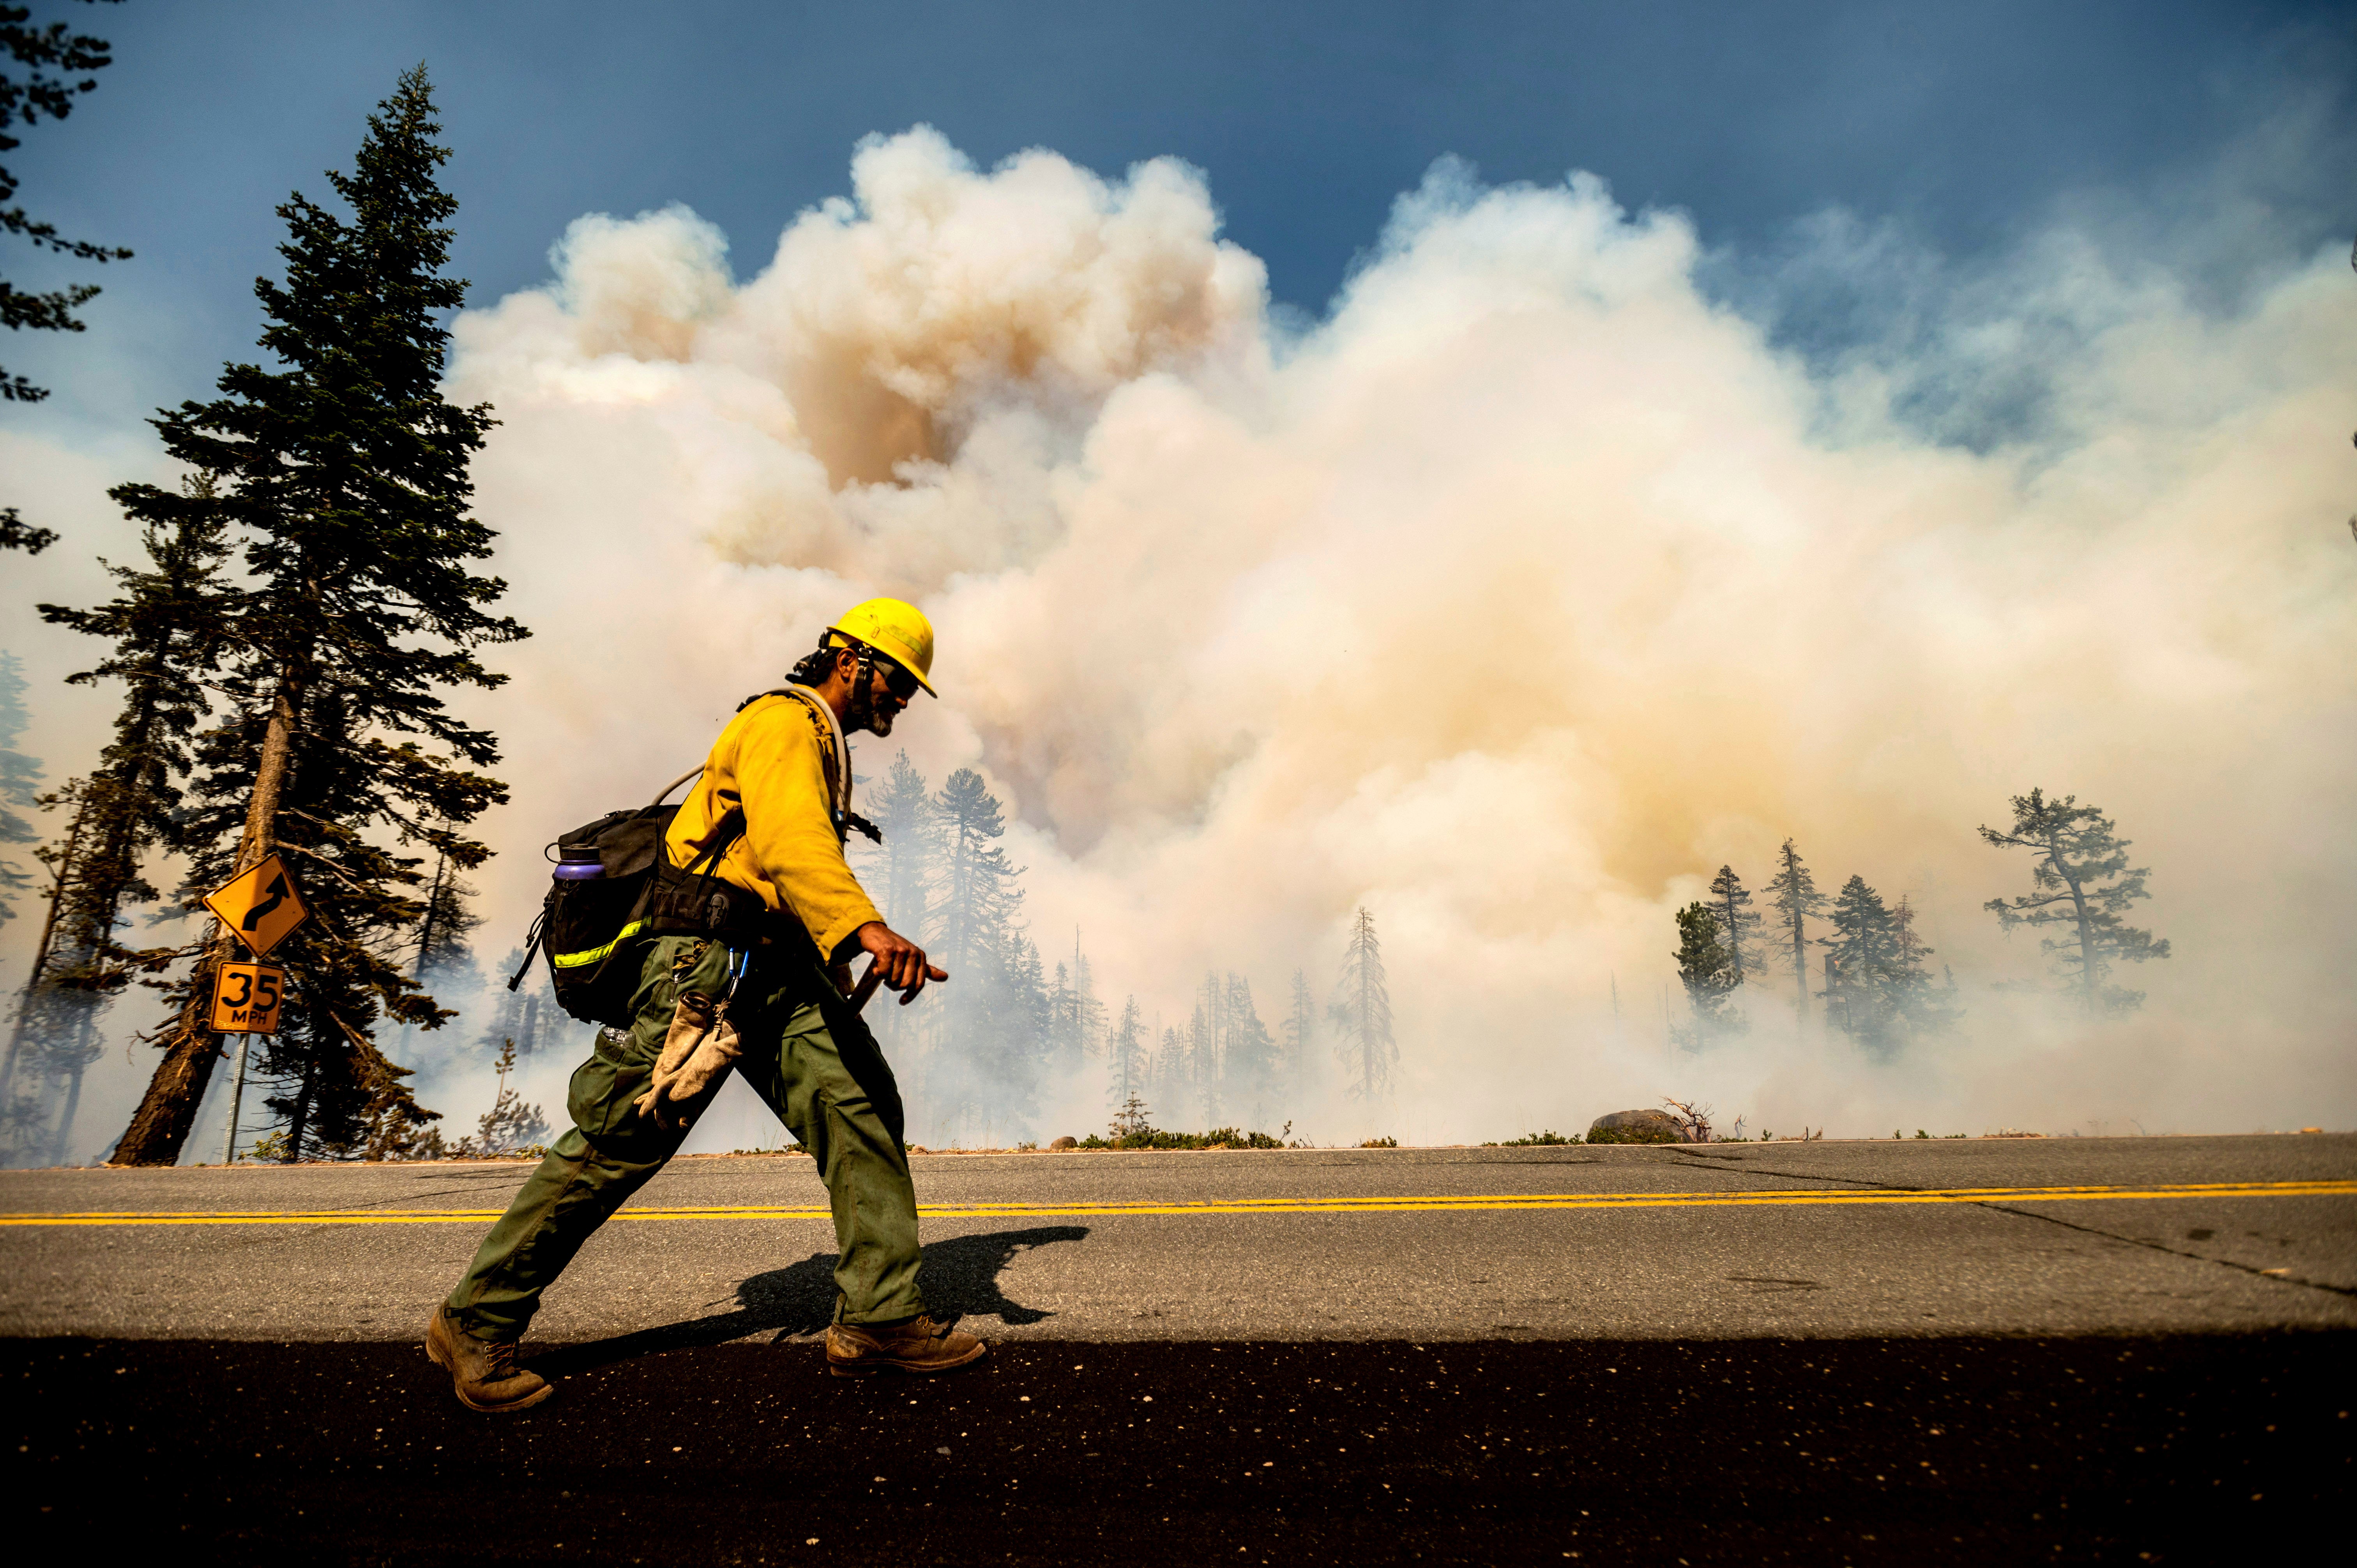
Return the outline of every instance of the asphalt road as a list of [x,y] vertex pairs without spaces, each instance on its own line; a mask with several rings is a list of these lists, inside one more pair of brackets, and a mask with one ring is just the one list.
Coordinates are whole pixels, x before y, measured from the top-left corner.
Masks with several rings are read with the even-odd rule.
[[2308,1137],[920,1158],[930,1299],[999,1345],[984,1367],[931,1383],[841,1384],[819,1373],[832,1243],[809,1162],[793,1157],[681,1160],[593,1242],[551,1299],[532,1339],[559,1393],[525,1415],[493,1422],[457,1409],[413,1337],[522,1170],[475,1165],[0,1174],[0,1306],[11,1536],[77,1547],[144,1539],[181,1561],[476,1562],[1070,1561],[2195,1562],[2318,1530],[2345,1509],[2352,1455],[2347,1377],[2357,1319],[2357,1137]]
[[[990,1337],[1074,1339],[1428,1339],[2237,1331],[2357,1326],[2357,1136],[1998,1140],[1649,1147],[917,1156],[929,1301]],[[0,1172],[0,1334],[338,1341],[410,1337],[525,1174],[519,1165]],[[833,1236],[812,1162],[797,1155],[678,1160],[597,1236],[548,1299],[533,1337],[567,1342],[662,1331],[700,1343],[815,1331],[830,1311]],[[1910,1192],[1986,1192],[1977,1200],[1910,1201]],[[2052,1188],[2125,1188],[2132,1197],[2066,1196]],[[41,1223],[81,1211],[133,1222]],[[216,1222],[144,1223],[177,1214]],[[296,1214],[301,1221],[217,1222]]]

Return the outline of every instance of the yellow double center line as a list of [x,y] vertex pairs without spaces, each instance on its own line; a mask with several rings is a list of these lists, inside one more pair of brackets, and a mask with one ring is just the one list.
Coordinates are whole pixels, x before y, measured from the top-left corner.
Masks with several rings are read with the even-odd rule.
[[[920,1206],[919,1216],[933,1219],[1286,1214],[1346,1214],[2003,1203],[2141,1199],[2146,1200],[2357,1195],[2357,1180],[2330,1180],[2188,1184],[2151,1187],[2086,1186],[1910,1190],[1879,1188],[1635,1193],[1253,1198],[1196,1202],[968,1203]],[[500,1209],[328,1210],[23,1212],[0,1214],[0,1227],[486,1223],[500,1217]],[[825,1220],[832,1215],[825,1206],[741,1206],[623,1208],[615,1220]]]

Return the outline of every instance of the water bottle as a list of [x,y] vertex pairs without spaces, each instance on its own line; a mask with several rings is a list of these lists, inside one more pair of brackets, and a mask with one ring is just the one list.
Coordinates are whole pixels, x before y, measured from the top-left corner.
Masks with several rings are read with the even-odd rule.
[[565,858],[555,865],[552,875],[560,882],[579,882],[604,876],[602,862],[594,848],[582,848],[565,852]]

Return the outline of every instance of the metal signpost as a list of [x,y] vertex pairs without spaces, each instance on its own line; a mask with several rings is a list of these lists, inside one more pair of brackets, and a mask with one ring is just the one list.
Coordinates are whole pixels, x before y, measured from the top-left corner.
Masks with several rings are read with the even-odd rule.
[[248,949],[256,961],[223,963],[217,974],[209,1023],[215,1032],[238,1034],[239,1045],[224,1135],[223,1164],[233,1164],[250,1043],[253,1036],[275,1034],[287,972],[283,968],[259,961],[306,920],[309,913],[287,868],[274,853],[205,897],[205,903]]

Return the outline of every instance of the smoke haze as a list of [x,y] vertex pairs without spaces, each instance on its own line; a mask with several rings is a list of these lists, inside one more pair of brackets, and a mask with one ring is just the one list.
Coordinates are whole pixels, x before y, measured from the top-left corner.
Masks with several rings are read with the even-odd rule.
[[[1679,1092],[1777,1128],[2241,1127],[2352,1118],[2350,1026],[2352,551],[2343,536],[2357,294],[2337,255],[2283,270],[2206,311],[2160,267],[2117,264],[2093,237],[2050,233],[2012,263],[2013,299],[2047,331],[1989,316],[1956,322],[1949,366],[1857,353],[1813,368],[1697,284],[1706,258],[1681,216],[1621,212],[1599,181],[1491,190],[1448,164],[1409,196],[1326,320],[1290,333],[1270,317],[1258,263],[1224,242],[1202,177],[1166,160],[1109,183],[1041,151],[983,173],[925,128],[860,148],[850,196],[797,219],[757,275],[733,282],[722,237],[684,210],[577,222],[556,251],[556,283],[462,319],[457,395],[493,400],[505,422],[481,467],[483,512],[506,532],[531,644],[501,709],[521,788],[501,829],[519,840],[633,797],[694,759],[738,695],[769,682],[845,603],[880,591],[916,598],[939,624],[942,693],[894,736],[931,777],[973,765],[1008,800],[1035,933],[1052,954],[1077,924],[1111,1004],[1131,991],[1175,1021],[1204,970],[1242,970],[1271,1009],[1297,965],[1326,989],[1353,907],[1377,911],[1400,1022],[1401,1088],[1393,1107],[1303,1106],[1296,1120],[1327,1138],[1389,1132],[1428,1142],[1504,1136]],[[1830,890],[1850,873],[1914,903],[1965,990],[1963,1030],[1881,1066],[1790,1023],[1788,975],[1751,991],[1752,1035],[1696,1057],[1664,1043],[1672,911],[1727,862],[1757,887],[1789,833]],[[2027,870],[1974,835],[2032,784],[2102,803],[2155,870],[2149,922],[2178,955],[2123,979],[2151,993],[2142,1016],[2090,1026],[2041,999],[1986,989],[2040,974],[2034,942],[2004,940],[1978,904],[2027,886]],[[1979,447],[1935,441],[1894,410],[1894,392],[1946,372],[2036,387],[2035,428]],[[537,879],[527,852],[500,864],[498,914],[514,921]],[[1094,1081],[1028,1132],[1086,1131],[1103,1119]]]
[[[2259,270],[2226,297],[2061,224],[1896,337],[1812,359],[1779,343],[1758,298],[1738,310],[1683,216],[1622,211],[1598,179],[1494,189],[1445,163],[1409,196],[1323,320],[1273,313],[1258,261],[1223,241],[1203,176],[1163,160],[1109,182],[1043,151],[983,172],[924,127],[858,149],[848,197],[801,215],[742,283],[720,233],[684,209],[577,221],[554,252],[554,282],[460,317],[453,394],[501,418],[476,472],[529,642],[503,656],[513,683],[475,710],[504,737],[515,803],[491,821],[482,955],[494,961],[541,896],[539,844],[693,765],[741,696],[773,683],[834,613],[876,592],[915,599],[937,622],[942,698],[856,750],[871,779],[902,744],[930,778],[973,766],[1006,802],[1033,933],[1052,959],[1079,927],[1103,998],[1179,1021],[1207,969],[1247,974],[1273,1026],[1296,967],[1326,994],[1355,907],[1376,913],[1403,1058],[1392,1102],[1280,1108],[1314,1137],[1448,1143],[1504,1137],[1678,1094],[1779,1131],[2221,1130],[2357,1122],[2348,933],[2357,928],[2351,459],[2357,290],[2337,252]],[[1852,873],[1914,907],[1962,988],[1962,1027],[1883,1063],[1792,1019],[1788,972],[1746,990],[1751,1033],[1698,1055],[1672,1049],[1674,911],[1728,863],[1757,890],[1790,835],[1829,893]],[[2150,993],[2141,1015],[2090,1026],[2047,994],[1990,988],[2043,975],[2033,939],[2004,939],[1980,904],[2028,887],[2028,864],[1976,839],[2034,785],[2104,807],[2154,876],[2132,920],[2172,940],[2175,957],[2117,977]],[[457,1029],[422,1056],[421,1098],[464,1131],[489,1083]],[[1871,293],[1887,252],[1830,230],[1782,267]],[[1014,1137],[1101,1129],[1107,1095],[1095,1069]],[[715,1110],[697,1147],[779,1141],[735,1100]],[[563,1064],[548,1059],[528,1089],[561,1103]]]

